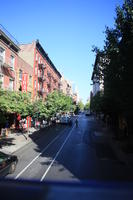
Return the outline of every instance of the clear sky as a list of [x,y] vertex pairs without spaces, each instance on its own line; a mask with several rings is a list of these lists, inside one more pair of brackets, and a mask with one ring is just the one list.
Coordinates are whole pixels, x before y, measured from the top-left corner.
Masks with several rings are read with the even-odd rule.
[[91,88],[91,76],[94,62],[95,58],[95,54],[91,51],[93,44],[101,48],[103,47],[105,36],[104,32],[105,30],[105,26],[113,27],[114,23],[115,11],[116,5],[121,5],[123,2],[123,0],[20,0],[0,0],[0,23],[21,43],[29,43],[33,40],[39,39],[40,42],[49,56],[52,61],[59,71],[64,74],[65,77],[70,80],[77,85],[80,97],[83,101],[85,103],[90,94]]

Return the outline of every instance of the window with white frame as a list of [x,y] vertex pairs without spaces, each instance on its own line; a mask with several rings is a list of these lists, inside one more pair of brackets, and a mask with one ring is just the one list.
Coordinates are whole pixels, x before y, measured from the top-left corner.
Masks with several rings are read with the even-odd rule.
[[31,87],[32,83],[32,75],[30,75],[29,78],[29,84]]
[[36,90],[36,79],[34,82],[34,87]]
[[37,75],[37,66],[35,66],[35,75]]
[[11,78],[9,81],[9,90],[13,91],[13,80]]
[[5,60],[5,49],[0,46],[0,63],[3,63]]
[[14,69],[15,58],[12,54],[10,57],[11,61],[11,68]]
[[38,63],[40,64],[40,56],[38,59]]
[[38,55],[36,51],[36,62],[38,59]]
[[4,80],[3,74],[0,74],[0,88],[3,88],[3,84]]
[[22,81],[22,73],[23,73],[21,69],[19,69],[19,80]]
[[40,85],[38,81],[38,91],[40,89]]

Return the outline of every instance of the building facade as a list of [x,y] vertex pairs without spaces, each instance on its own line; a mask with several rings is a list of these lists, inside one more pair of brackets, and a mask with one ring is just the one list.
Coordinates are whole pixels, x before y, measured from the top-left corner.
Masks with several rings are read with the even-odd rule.
[[61,84],[60,91],[66,95],[72,97],[72,86],[71,82],[67,80],[62,76],[61,79]]
[[101,64],[99,64],[103,62],[100,62],[100,59],[102,59],[99,55],[98,53],[96,56],[96,57],[93,71],[91,79],[92,81],[93,88],[92,89],[92,93],[94,97],[97,93],[97,92],[105,90],[104,89],[104,84],[103,86],[104,82],[102,75],[101,77],[100,71],[102,68]]
[[18,91],[27,92],[31,94],[32,97],[33,93],[33,68],[26,62],[20,57],[18,55],[20,50],[19,45],[19,44],[15,39],[4,27],[0,25],[0,84],[1,88],[5,90]]
[[17,66],[18,66],[18,53],[20,49],[18,45],[18,42],[5,30],[3,26],[0,25],[0,82],[1,88],[8,90],[12,90],[10,91],[16,90],[16,82],[15,82]]
[[16,70],[16,90],[19,91],[26,92],[30,94],[32,98],[33,94],[33,68],[26,62],[20,57],[18,55],[18,66]]
[[45,98],[47,95],[55,90],[60,90],[60,83],[61,75],[56,68],[48,56],[48,54],[46,53],[41,45],[38,40],[36,41],[31,42],[33,43],[20,45],[20,49],[19,56],[31,65],[33,69],[33,98],[41,98],[39,97]]

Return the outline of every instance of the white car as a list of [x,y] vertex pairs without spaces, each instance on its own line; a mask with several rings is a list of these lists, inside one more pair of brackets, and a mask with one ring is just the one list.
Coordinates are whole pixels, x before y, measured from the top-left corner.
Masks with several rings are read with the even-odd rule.
[[63,124],[72,124],[72,121],[70,117],[66,116],[62,116],[60,119],[60,123]]

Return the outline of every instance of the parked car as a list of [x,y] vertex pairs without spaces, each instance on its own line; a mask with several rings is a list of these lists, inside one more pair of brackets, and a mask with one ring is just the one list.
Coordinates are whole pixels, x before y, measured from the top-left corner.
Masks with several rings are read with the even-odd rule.
[[17,156],[13,155],[9,155],[2,152],[0,152],[0,177],[6,176],[6,175],[14,172],[15,171],[18,160]]
[[90,110],[86,111],[85,114],[86,116],[90,116],[91,114]]
[[72,125],[72,119],[68,116],[62,116],[60,119],[60,123],[63,124],[67,124]]

